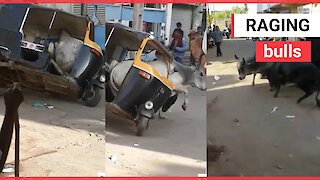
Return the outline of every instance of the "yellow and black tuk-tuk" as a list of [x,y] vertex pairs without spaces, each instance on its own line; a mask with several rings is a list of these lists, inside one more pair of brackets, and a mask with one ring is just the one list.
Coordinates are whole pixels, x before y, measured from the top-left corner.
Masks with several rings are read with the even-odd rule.
[[102,68],[104,61],[103,54],[100,47],[93,41],[94,37],[93,23],[85,17],[71,14],[61,10],[48,8],[30,4],[28,5],[9,5],[0,5],[0,80],[5,83],[20,82],[23,87],[31,88],[41,91],[48,91],[83,100],[87,106],[96,106],[99,102],[101,98],[101,92],[104,87],[104,78],[102,74]]
[[[154,118],[154,114],[163,106],[171,95],[173,86],[171,82],[168,80],[170,73],[170,68],[172,61],[172,57],[162,44],[153,38],[150,34],[137,31],[123,25],[112,23],[107,23],[106,26],[107,31],[106,52],[106,65],[107,69],[106,76],[107,81],[106,86],[106,101],[111,104],[111,110],[114,113],[135,121],[137,125],[137,135],[142,136],[149,124],[149,120]],[[130,62],[130,69],[125,75],[125,77],[121,85],[117,91],[113,90],[111,84],[110,74],[116,64],[121,63],[126,61]],[[152,65],[159,62],[156,61],[163,61],[158,63],[163,65],[161,70],[160,68]],[[160,53],[162,58],[158,58]]]

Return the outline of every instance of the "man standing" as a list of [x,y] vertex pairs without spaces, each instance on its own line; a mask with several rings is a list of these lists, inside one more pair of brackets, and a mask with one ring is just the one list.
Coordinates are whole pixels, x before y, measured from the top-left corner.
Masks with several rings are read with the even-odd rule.
[[220,47],[223,37],[223,35],[219,28],[219,26],[216,26],[214,33],[213,31],[213,36],[217,49],[217,57],[222,56],[221,48]]
[[182,34],[183,32],[182,30],[180,31],[176,29],[173,33],[173,39],[170,46],[170,50],[172,50],[172,55],[174,59],[178,62],[182,64],[182,61],[184,57],[185,52],[187,49],[187,47],[185,39],[184,39]]
[[[182,29],[181,30],[182,25],[181,22],[177,22],[179,23],[176,23],[176,27],[177,26],[175,30],[173,31],[176,32],[174,31],[179,31],[181,34],[183,38],[184,34],[184,33]],[[174,37],[174,33],[172,35],[172,37]]]

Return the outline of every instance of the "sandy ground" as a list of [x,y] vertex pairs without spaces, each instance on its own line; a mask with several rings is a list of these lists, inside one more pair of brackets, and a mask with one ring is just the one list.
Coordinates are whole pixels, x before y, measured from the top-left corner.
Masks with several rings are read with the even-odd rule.
[[[181,97],[171,109],[171,112],[166,112],[167,119],[160,119],[157,117],[150,122],[149,128],[143,137],[136,137],[136,126],[132,121],[117,117],[112,114],[107,112],[107,121],[108,125],[106,135],[106,176],[195,176],[206,173],[206,107],[206,93],[197,89],[190,88],[188,109],[184,112],[181,107],[182,103]],[[133,146],[137,144],[140,146]]]
[[[240,57],[249,56],[254,50],[254,43],[250,40],[224,40],[222,47],[223,58],[216,58],[215,48],[209,50],[209,54],[208,59],[212,64],[208,66],[208,91],[207,95],[208,109],[208,139],[215,145],[220,146],[224,146],[224,150],[219,159],[208,164],[208,176],[215,176],[320,176],[320,110],[315,104],[315,95],[311,96],[300,104],[296,104],[296,100],[303,95],[302,91],[293,86],[287,86],[282,88],[278,98],[273,98],[273,93],[269,91],[267,80],[256,78],[256,87],[251,86],[252,76],[247,76],[245,80],[239,81],[236,63],[224,63],[235,58],[233,56],[236,52]],[[293,115],[296,117],[292,119],[284,118],[287,115]],[[218,75],[222,78],[217,81],[214,79],[214,75]],[[278,111],[271,113],[273,107],[278,107]]]
[[[105,167],[104,160],[105,149],[104,136],[105,121],[104,116],[104,107],[103,98],[98,106],[94,108],[87,107],[80,102],[68,100],[64,97],[56,97],[53,95],[47,95],[42,93],[24,90],[24,101],[20,107],[20,167],[20,176],[98,176],[98,172],[104,172]],[[44,107],[40,107],[36,108],[31,106],[35,102],[50,103],[56,108],[48,109]],[[7,163],[14,163],[14,141],[12,141],[13,145],[11,147]],[[0,118],[2,123],[4,108],[4,103],[3,96],[0,96]],[[1,176],[13,176],[13,173],[5,173]]]

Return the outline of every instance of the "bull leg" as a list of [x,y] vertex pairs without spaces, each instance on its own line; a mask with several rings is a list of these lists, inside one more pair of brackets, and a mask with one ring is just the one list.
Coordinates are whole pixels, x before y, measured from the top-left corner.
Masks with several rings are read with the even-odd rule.
[[275,98],[278,97],[279,91],[280,91],[281,83],[279,82],[277,82],[275,86],[275,91],[276,89],[274,96]]
[[184,94],[184,104],[183,102],[182,108],[185,112],[187,108],[187,106],[188,102],[189,104],[188,97],[188,91],[189,90],[185,89]]
[[305,95],[304,95],[297,100],[298,105],[303,99],[304,99],[308,97],[313,94],[313,92],[308,86],[298,85],[298,87],[302,89],[305,93]]
[[167,119],[167,116],[161,114],[161,110],[159,110],[158,115],[159,119]]
[[255,86],[255,81],[256,73],[254,73],[253,76],[252,86]]
[[188,91],[186,87],[179,83],[175,84],[173,84],[173,88],[176,92],[183,93],[184,93],[184,102],[182,106],[182,109],[185,111],[187,109],[188,99],[187,100]]
[[318,96],[320,91],[318,91],[316,97],[316,103],[319,108],[320,106],[320,99],[319,101]]

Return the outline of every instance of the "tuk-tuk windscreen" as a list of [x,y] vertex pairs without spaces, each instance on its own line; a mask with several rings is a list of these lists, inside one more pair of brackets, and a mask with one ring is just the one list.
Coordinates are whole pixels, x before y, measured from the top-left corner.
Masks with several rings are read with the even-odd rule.
[[22,29],[23,39],[30,42],[33,42],[35,38],[44,39],[46,39],[48,35],[49,31],[49,27],[54,14],[54,12],[53,11],[49,11],[46,9],[34,8],[30,8],[25,21],[22,25]]
[[66,31],[69,35],[75,38],[82,40],[84,40],[85,35],[88,23],[86,19],[83,17],[73,15],[62,12],[57,12],[56,16],[52,25],[52,27],[50,31],[50,37],[59,37],[60,34],[62,30]]

